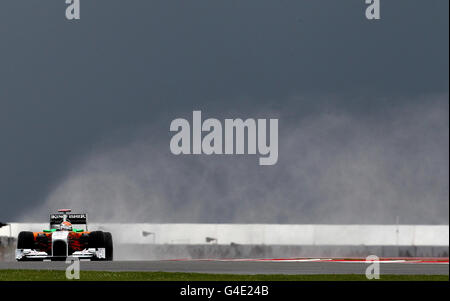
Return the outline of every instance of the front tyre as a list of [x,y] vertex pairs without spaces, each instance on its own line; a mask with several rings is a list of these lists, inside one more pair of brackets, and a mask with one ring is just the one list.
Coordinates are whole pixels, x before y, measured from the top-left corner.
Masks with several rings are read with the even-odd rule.
[[88,247],[91,248],[105,248],[105,241],[104,232],[102,231],[92,231],[94,232],[90,232],[88,239]]
[[104,232],[105,248],[106,257],[106,261],[113,261],[113,241],[112,236],[110,232]]

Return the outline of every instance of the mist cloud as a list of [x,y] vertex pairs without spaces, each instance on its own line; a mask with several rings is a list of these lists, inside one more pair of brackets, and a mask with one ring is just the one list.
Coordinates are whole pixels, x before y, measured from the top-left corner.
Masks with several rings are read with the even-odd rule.
[[[166,129],[168,135],[163,140],[160,127],[150,126],[141,128],[138,132],[126,133],[127,139],[116,137],[110,138],[114,143],[99,144],[73,163],[66,176],[56,184],[43,205],[33,210],[33,216],[46,216],[48,212],[63,206],[87,212],[94,221],[147,222],[228,222],[251,223],[394,223],[397,215],[401,223],[428,224],[448,224],[449,200],[449,116],[448,95],[425,97],[420,101],[398,105],[392,99],[392,106],[376,112],[361,114],[336,107],[325,111],[315,111],[298,118],[292,118],[292,109],[257,111],[252,115],[239,116],[232,112],[234,118],[261,117],[279,117],[279,162],[274,166],[258,166],[256,156],[185,155],[176,157],[169,151],[169,122]],[[183,115],[188,116],[193,112],[186,111]]]

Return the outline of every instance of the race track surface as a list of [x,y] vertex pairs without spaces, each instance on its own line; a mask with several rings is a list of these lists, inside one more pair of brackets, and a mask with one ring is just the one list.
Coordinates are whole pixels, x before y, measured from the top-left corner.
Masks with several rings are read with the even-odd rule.
[[[176,260],[172,261],[127,261],[97,262],[81,261],[81,270],[100,271],[152,271],[175,272],[215,273],[220,274],[364,274],[368,264],[362,261],[347,261],[343,262],[329,261],[312,261],[308,260],[300,261],[296,260],[278,261],[263,260],[259,261],[231,260]],[[393,260],[380,263],[380,274],[414,275],[449,275],[449,267],[448,262],[401,262]],[[22,269],[45,270],[65,270],[68,265],[64,262],[0,262],[0,269]]]

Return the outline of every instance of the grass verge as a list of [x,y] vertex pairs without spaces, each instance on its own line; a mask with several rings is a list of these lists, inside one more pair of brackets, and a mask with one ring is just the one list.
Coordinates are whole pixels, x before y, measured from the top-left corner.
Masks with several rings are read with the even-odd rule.
[[[92,271],[81,271],[80,276],[80,280],[85,281],[364,281],[369,280],[363,275],[350,274],[322,275],[267,275],[263,274],[253,275],[217,274],[187,273],[155,272],[114,272]],[[0,281],[66,281],[65,271],[45,270],[0,270]],[[381,275],[380,281],[449,281],[449,275]]]

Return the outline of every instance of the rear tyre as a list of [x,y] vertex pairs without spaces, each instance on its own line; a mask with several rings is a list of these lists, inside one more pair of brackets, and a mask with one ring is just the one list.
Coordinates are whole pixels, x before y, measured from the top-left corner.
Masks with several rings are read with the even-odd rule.
[[34,249],[35,247],[34,235],[33,232],[22,231],[24,232],[20,232],[18,236],[17,249]]
[[113,243],[112,236],[110,232],[104,232],[105,245],[106,261],[113,261]]

